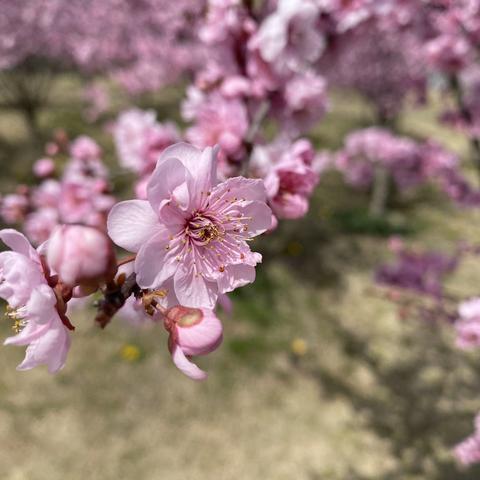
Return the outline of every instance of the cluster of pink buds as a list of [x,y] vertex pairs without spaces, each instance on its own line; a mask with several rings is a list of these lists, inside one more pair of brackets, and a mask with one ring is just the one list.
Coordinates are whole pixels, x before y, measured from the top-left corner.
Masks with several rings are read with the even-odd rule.
[[[39,245],[48,239],[57,225],[68,223],[76,223],[89,225],[105,230],[106,216],[116,200],[111,196],[107,170],[101,159],[102,151],[98,144],[89,137],[81,136],[69,144],[67,138],[63,135],[54,142],[47,143],[46,149],[50,156],[39,159],[34,165],[33,170],[36,176],[41,179],[40,185],[28,188],[20,186],[15,193],[5,196],[0,203],[0,213],[4,222],[8,224],[23,224],[23,228],[27,236],[34,244]],[[67,159],[60,177],[55,177],[56,165],[61,165],[66,154]]]

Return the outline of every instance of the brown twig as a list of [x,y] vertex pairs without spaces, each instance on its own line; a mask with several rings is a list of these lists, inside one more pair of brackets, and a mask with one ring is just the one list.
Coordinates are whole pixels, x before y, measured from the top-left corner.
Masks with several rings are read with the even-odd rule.
[[95,320],[103,330],[113,317],[124,305],[127,299],[132,295],[140,295],[140,288],[136,282],[136,274],[134,272],[122,282],[112,282],[108,284],[103,292],[104,298],[96,303],[98,311]]

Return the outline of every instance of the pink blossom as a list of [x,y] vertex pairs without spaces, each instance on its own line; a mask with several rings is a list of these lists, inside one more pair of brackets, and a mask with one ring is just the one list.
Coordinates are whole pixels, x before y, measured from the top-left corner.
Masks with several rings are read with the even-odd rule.
[[46,241],[50,236],[52,231],[59,224],[59,217],[56,209],[46,207],[48,208],[42,208],[27,215],[23,227],[25,233],[32,243],[36,245],[39,245]]
[[31,199],[32,205],[36,208],[57,208],[60,202],[62,187],[60,182],[56,180],[52,179],[46,179],[37,187],[32,190]]
[[61,202],[58,207],[58,209],[63,223],[83,223],[95,226],[100,226],[104,223],[102,219],[114,204],[114,198],[107,194],[103,193],[104,183],[100,182],[66,182],[62,185]]
[[144,111],[137,109],[132,109],[124,112],[120,115],[115,124],[114,131],[114,138],[121,165],[131,170],[140,175],[150,174],[153,170],[159,156],[165,148],[179,141],[180,135],[177,128],[174,124],[169,122],[162,124],[157,122],[155,113],[152,111]]
[[306,0],[279,0],[277,10],[264,20],[258,31],[255,41],[264,60],[271,63],[275,63],[282,70],[286,67],[297,72],[308,63],[316,62],[325,48],[325,41],[316,24],[320,11],[318,6],[314,1]]
[[169,348],[175,365],[186,375],[195,380],[205,380],[208,375],[196,365],[189,360],[189,356],[205,355],[217,349],[221,343],[223,338],[223,328],[221,323],[212,310],[196,308],[187,308],[180,306],[176,306],[169,309],[166,314],[164,323],[165,327],[170,334],[169,339]]
[[6,339],[4,345],[28,345],[24,361],[16,368],[20,370],[27,370],[42,364],[46,364],[50,373],[55,373],[63,367],[70,345],[70,340],[68,331],[61,319],[57,309],[58,301],[54,291],[47,283],[39,255],[24,236],[17,231],[8,229],[0,231],[0,238],[14,251],[0,252],[0,297],[6,300],[9,305],[7,313],[14,321],[17,334]]
[[428,165],[427,161],[432,158],[431,151],[424,145],[419,144],[411,139],[394,135],[385,129],[374,127],[351,132],[346,138],[344,147],[336,156],[336,166],[345,176],[348,183],[360,187],[368,187],[373,180],[376,165],[381,165],[389,171],[400,190],[418,185],[426,179],[427,174],[431,169],[432,165]]
[[222,82],[221,91],[222,95],[226,97],[231,97],[248,96],[252,93],[251,90],[251,82],[244,77],[236,75],[238,76],[231,76],[227,78]]
[[459,36],[443,34],[428,42],[425,46],[425,53],[428,61],[436,68],[441,71],[449,73],[454,73],[459,71],[467,65],[470,59],[472,53],[469,45],[466,40]]
[[142,173],[144,166],[143,151],[147,132],[155,127],[156,122],[155,113],[151,110],[147,111],[143,111],[139,109],[131,109],[120,114],[115,124],[113,132],[116,147],[120,163],[124,167],[137,173]]
[[457,346],[462,349],[469,349],[480,346],[480,298],[475,298],[462,302],[459,306],[458,312],[460,317],[455,324],[455,328],[457,336],[456,343]]
[[57,143],[53,142],[48,142],[45,147],[45,153],[50,156],[54,156],[54,155],[58,154],[60,149]]
[[70,152],[71,156],[80,160],[86,161],[99,159],[102,153],[101,149],[98,145],[94,140],[87,136],[81,136],[71,143]]
[[200,30],[199,35],[200,39],[208,45],[227,41],[229,37],[233,37],[241,35],[245,28],[245,23],[248,22],[248,18],[240,0],[209,0],[208,5],[208,11],[205,21]]
[[284,95],[286,104],[286,107],[280,115],[281,120],[287,130],[295,135],[312,127],[326,112],[328,107],[327,98],[327,88],[326,79],[309,71],[308,73],[296,76],[286,83]]
[[23,221],[27,212],[28,208],[28,198],[24,195],[15,193],[4,196],[1,200],[0,207],[0,212],[1,216],[5,223],[10,224],[18,223]]
[[55,164],[51,158],[41,158],[34,163],[33,170],[34,173],[37,177],[42,178],[50,176],[54,173],[55,169]]
[[216,175],[216,153],[209,147],[202,151],[187,144],[177,144],[166,149],[159,160],[147,188],[148,201],[132,200],[119,203],[111,211],[108,220],[109,235],[117,245],[136,253],[135,269],[138,283],[142,288],[153,289],[160,288],[169,279],[173,278],[173,287],[180,304],[190,307],[213,308],[219,293],[225,293],[252,282],[255,277],[255,266],[261,259],[260,254],[251,252],[247,241],[264,232],[271,225],[270,210],[265,203],[265,190],[261,181],[236,177],[217,185]]
[[96,288],[101,281],[112,280],[116,270],[116,263],[112,244],[106,234],[95,228],[81,225],[62,225],[56,227],[48,241],[47,250],[47,259],[49,267],[58,275],[61,282],[71,287],[79,285]]
[[458,461],[464,465],[469,465],[480,462],[480,414],[475,419],[475,430],[473,434],[464,440],[454,448],[454,454]]
[[186,138],[194,145],[200,148],[219,144],[222,153],[234,159],[240,159],[244,152],[243,141],[248,129],[248,116],[243,102],[235,98],[226,99],[216,92],[209,95],[202,96],[200,102],[196,97],[194,102],[198,102],[195,108],[191,107],[183,107],[194,111],[195,119],[195,124],[186,131]]
[[108,90],[103,86],[99,84],[91,83],[83,90],[83,97],[88,106],[85,110],[85,116],[88,121],[93,122],[97,120],[100,116],[107,111],[110,105],[110,98]]
[[291,219],[301,218],[307,213],[309,205],[309,199],[319,180],[319,174],[311,167],[315,154],[311,142],[301,139],[287,147],[282,143],[265,147],[257,146],[252,156],[251,168],[254,175],[264,178],[269,204],[277,217]]

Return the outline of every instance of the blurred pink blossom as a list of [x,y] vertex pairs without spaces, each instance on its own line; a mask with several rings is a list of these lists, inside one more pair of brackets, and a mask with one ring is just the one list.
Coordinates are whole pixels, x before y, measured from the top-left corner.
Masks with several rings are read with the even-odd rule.
[[51,176],[55,171],[55,165],[54,161],[50,158],[41,158],[34,163],[33,170],[34,173],[37,177],[42,178]]

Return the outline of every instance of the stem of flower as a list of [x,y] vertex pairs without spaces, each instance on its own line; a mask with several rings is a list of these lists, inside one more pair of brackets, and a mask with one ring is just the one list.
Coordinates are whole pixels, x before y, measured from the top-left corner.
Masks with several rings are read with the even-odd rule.
[[118,261],[117,263],[117,267],[119,267],[126,264],[131,262],[135,260],[136,258],[136,254],[133,254],[123,259]]

